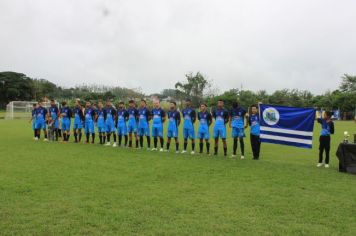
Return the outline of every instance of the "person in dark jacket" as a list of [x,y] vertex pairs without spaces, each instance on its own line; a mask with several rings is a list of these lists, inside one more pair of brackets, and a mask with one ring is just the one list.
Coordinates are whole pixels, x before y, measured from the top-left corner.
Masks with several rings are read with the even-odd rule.
[[319,140],[319,161],[317,165],[317,167],[319,167],[323,166],[323,154],[325,150],[325,168],[329,168],[330,145],[331,139],[330,135],[334,133],[334,124],[332,120],[331,119],[332,113],[328,111],[325,111],[324,116],[325,117],[317,119],[318,123],[320,123],[322,127],[322,128]]

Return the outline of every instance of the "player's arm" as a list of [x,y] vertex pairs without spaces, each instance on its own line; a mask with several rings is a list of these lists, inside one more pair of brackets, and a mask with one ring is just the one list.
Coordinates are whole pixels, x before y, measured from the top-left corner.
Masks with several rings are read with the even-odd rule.
[[208,126],[210,126],[212,123],[212,116],[210,112],[208,112],[207,119]]
[[147,110],[146,117],[148,123],[152,118],[152,113],[148,108]]
[[84,111],[83,109],[80,109],[79,114],[80,119],[83,121],[85,120]]
[[106,109],[102,110],[104,111],[104,119],[106,122],[107,116],[107,110]]
[[334,134],[335,131],[334,126],[334,122],[332,121],[330,121],[330,133],[333,134]]
[[231,129],[232,125],[231,126],[232,123],[233,112],[231,109],[229,112],[229,126]]
[[196,118],[196,111],[194,110],[192,110],[191,117],[193,125],[194,124],[196,120],[197,116]]
[[215,120],[216,118],[216,111],[214,109],[212,112],[212,116]]
[[72,117],[72,109],[69,108],[68,111],[68,118],[71,119]]
[[181,122],[181,117],[180,112],[177,112],[176,121],[177,119],[177,126],[179,126]]
[[244,128],[247,128],[248,127],[249,117],[248,113],[245,111],[244,112],[245,125]]
[[224,111],[224,124],[228,123],[229,121],[229,116],[230,118],[229,113],[226,109],[226,111]]
[[162,108],[161,118],[162,116],[162,123],[164,123],[166,119],[166,114],[164,110]]

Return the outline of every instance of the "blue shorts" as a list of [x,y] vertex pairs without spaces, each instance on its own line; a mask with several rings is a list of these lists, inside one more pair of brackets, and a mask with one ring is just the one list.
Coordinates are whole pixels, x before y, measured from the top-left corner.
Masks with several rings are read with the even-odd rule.
[[167,133],[167,137],[169,138],[173,138],[171,137],[176,138],[178,137],[178,129],[176,128],[168,128]]
[[127,128],[126,124],[122,124],[124,125],[118,125],[117,129],[118,133],[119,136],[126,135],[127,135]]
[[233,127],[232,130],[232,138],[241,138],[245,137],[244,128],[237,128]]
[[106,127],[105,123],[98,123],[97,125],[97,129],[99,133],[106,132]]
[[150,136],[150,131],[149,126],[145,126],[147,127],[141,127],[143,128],[139,127],[138,130],[138,136]]
[[35,125],[35,129],[41,129],[46,130],[46,124],[45,120],[36,120]]
[[194,128],[183,128],[183,138],[186,139],[190,138],[191,139],[195,139],[195,135]]
[[155,137],[163,137],[163,126],[153,126],[152,129],[152,136]]
[[199,130],[197,134],[199,140],[200,139],[204,139],[206,140],[210,138],[210,135],[209,130],[205,131],[207,130],[202,131],[204,130]]
[[80,122],[75,122],[73,126],[73,129],[82,129],[83,128],[83,124]]
[[137,131],[137,124],[133,122],[129,122],[128,125],[127,129],[128,127],[128,133],[136,133]]
[[85,132],[86,134],[90,133],[93,134],[94,132],[94,122],[87,122],[84,124]]
[[215,138],[219,138],[226,139],[226,127],[224,126],[214,126],[214,130],[213,133],[214,131],[213,137]]
[[111,133],[115,132],[115,126],[114,122],[106,122],[106,132]]
[[[62,120],[61,129],[64,131],[70,131],[70,129],[71,121],[68,119],[64,119]],[[58,127],[58,124],[57,125]]]

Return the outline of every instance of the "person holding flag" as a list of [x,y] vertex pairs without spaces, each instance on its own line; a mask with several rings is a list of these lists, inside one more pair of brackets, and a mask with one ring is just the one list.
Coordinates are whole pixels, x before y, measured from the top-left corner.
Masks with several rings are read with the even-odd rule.
[[329,168],[330,145],[331,141],[331,134],[334,134],[334,124],[331,118],[332,114],[331,112],[327,111],[324,112],[324,117],[322,118],[318,118],[316,122],[320,123],[322,128],[321,133],[319,139],[319,161],[317,165],[317,167],[319,167],[323,166],[323,154],[325,150],[325,168]]
[[219,138],[223,139],[222,140],[224,152],[224,156],[227,156],[226,132],[226,124],[229,120],[229,113],[224,107],[224,101],[220,99],[219,98],[217,106],[217,109],[213,111],[212,115],[215,120],[214,131],[214,135],[213,135],[215,140],[214,155],[218,155],[218,146]]
[[167,138],[166,151],[169,151],[171,141],[172,137],[174,138],[176,147],[176,153],[179,153],[179,147],[178,132],[178,128],[180,124],[181,120],[180,112],[178,111],[177,110],[176,106],[176,102],[171,102],[170,105],[170,109],[168,112],[168,121]]
[[251,114],[252,115],[248,116],[248,123],[250,127],[250,141],[253,154],[253,159],[255,160],[259,160],[261,142],[260,139],[260,123],[258,110],[258,106],[257,105],[253,105],[249,108],[251,109]]

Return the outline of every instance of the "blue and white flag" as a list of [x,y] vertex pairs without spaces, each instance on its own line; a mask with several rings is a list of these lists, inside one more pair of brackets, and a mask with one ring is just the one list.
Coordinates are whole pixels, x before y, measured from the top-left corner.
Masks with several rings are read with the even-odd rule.
[[302,108],[279,106],[272,105],[260,104],[259,109],[260,113],[260,125],[261,133],[260,137],[262,142],[286,145],[299,147],[306,148],[312,148],[313,129],[314,125],[315,117],[315,109],[311,108]]

